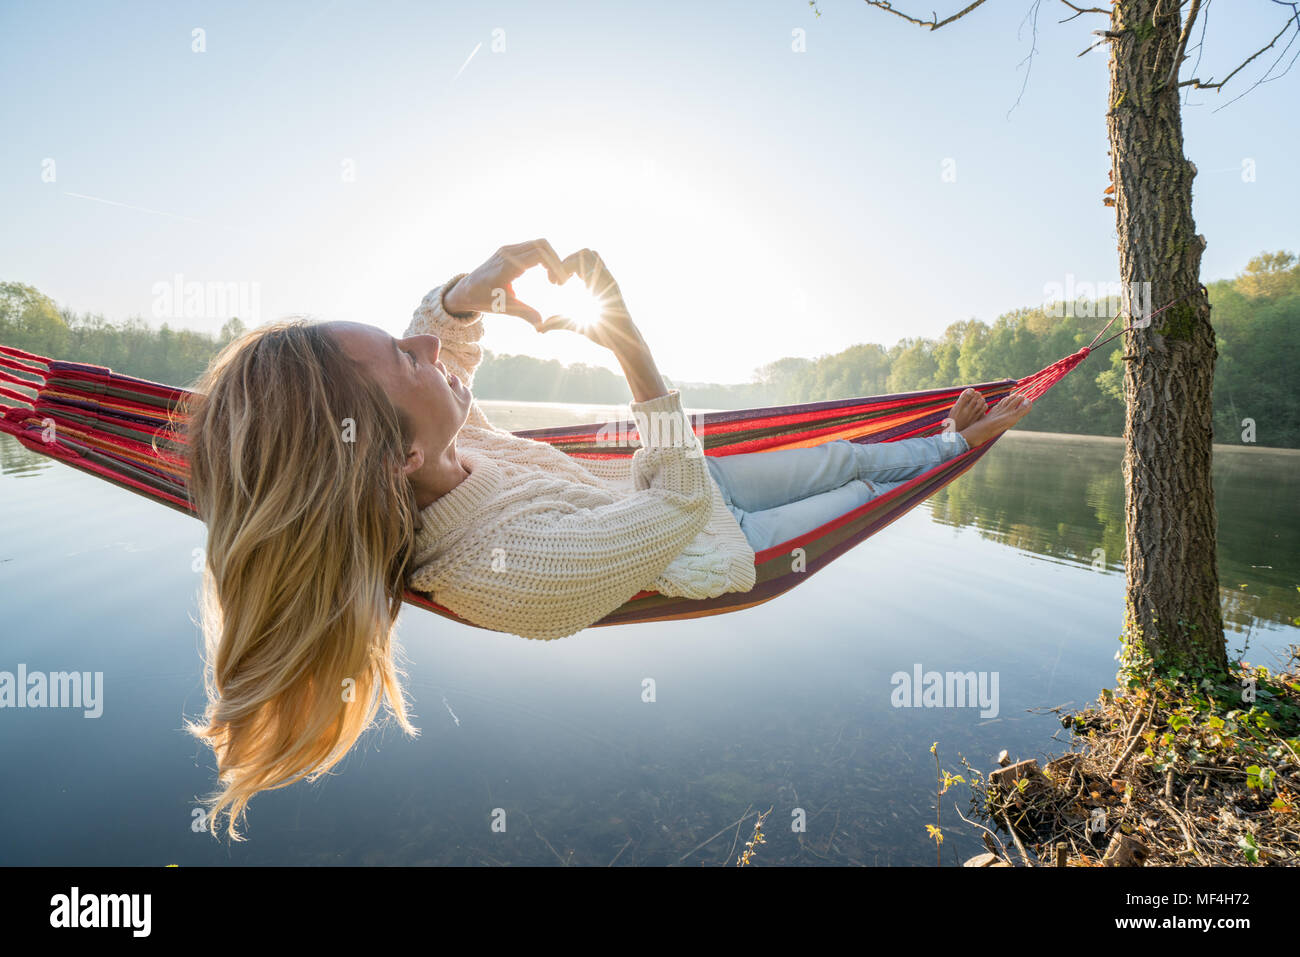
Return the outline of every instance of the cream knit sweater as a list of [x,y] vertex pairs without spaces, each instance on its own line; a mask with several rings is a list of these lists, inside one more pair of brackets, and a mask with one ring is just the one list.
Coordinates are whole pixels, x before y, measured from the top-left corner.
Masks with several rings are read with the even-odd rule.
[[[545,443],[517,437],[490,424],[475,399],[457,441],[458,456],[471,475],[421,511],[409,585],[474,624],[530,638],[552,639],[570,635],[596,622],[644,589],[672,596],[702,598],[751,589],[755,581],[754,554],[711,477],[676,390],[667,395],[631,405],[642,446],[629,458],[598,460],[573,458]],[[452,315],[443,308],[442,293],[457,277],[426,295],[404,335],[432,333],[441,339],[441,361],[468,386],[481,359],[482,314]]]

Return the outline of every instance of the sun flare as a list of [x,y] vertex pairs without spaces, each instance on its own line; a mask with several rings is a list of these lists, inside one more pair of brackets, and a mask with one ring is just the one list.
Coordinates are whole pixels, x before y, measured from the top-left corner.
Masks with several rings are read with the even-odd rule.
[[584,331],[593,327],[601,321],[601,305],[599,299],[590,291],[579,277],[572,275],[565,284],[558,286],[551,283],[542,269],[536,268],[527,271],[511,284],[517,299],[537,310],[545,320],[558,314],[574,321]]

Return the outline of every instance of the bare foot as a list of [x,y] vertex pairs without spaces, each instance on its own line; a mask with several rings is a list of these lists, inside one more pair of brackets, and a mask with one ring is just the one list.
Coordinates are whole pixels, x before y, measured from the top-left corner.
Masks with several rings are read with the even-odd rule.
[[987,415],[981,418],[960,432],[971,448],[983,444],[1010,429],[1032,409],[1032,402],[1021,395],[1009,395],[992,408]]
[[962,392],[951,410],[948,418],[944,420],[943,432],[960,432],[970,426],[985,415],[987,411],[987,403],[982,394],[976,390],[968,388]]

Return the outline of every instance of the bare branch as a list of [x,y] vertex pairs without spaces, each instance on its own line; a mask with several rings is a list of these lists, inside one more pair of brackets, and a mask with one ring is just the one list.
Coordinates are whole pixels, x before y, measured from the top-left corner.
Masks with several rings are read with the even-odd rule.
[[1034,0],[1033,4],[1022,21],[1017,36],[1018,41],[1026,21],[1032,21],[1031,51],[1021,64],[1027,64],[1026,73],[1020,93],[1015,102],[1007,114],[1008,118],[1021,101],[1026,90],[1034,56],[1037,51],[1036,45],[1037,37],[1037,19],[1042,0]]
[[[1194,75],[1199,69],[1204,52],[1204,46],[1207,29],[1210,10],[1213,0],[1205,0],[1201,18],[1202,33],[1196,46],[1197,54],[1196,61],[1191,71]],[[1184,105],[1190,102],[1190,88],[1184,98]]]
[[1283,71],[1275,76],[1270,75],[1280,62],[1292,45],[1300,35],[1300,18],[1297,22],[1297,33],[1293,35],[1278,57],[1265,73],[1243,92],[1218,108],[1214,112],[1225,108],[1248,94],[1256,88],[1266,82],[1271,82],[1282,78],[1288,74],[1300,55],[1300,47],[1296,53]]
[[1192,4],[1183,27],[1173,61],[1170,73],[1165,82],[1166,85],[1175,80],[1179,68],[1183,59],[1190,33],[1201,6],[1201,0],[1192,0]]
[[1275,37],[1265,46],[1241,63],[1221,81],[1215,82],[1208,82],[1195,78],[1180,82],[1179,86],[1190,86],[1194,89],[1220,89],[1226,84],[1239,72],[1261,55],[1271,49],[1282,36],[1294,27],[1300,32],[1300,21],[1294,13]]
[[1087,48],[1079,53],[1076,58],[1084,56],[1089,52],[1109,40],[1118,39],[1128,29],[1126,28],[1118,32],[1106,30],[1093,30],[1092,34],[1101,38],[1093,43]]
[[1057,22],[1064,23],[1072,20],[1085,13],[1096,13],[1110,16],[1110,11],[1095,7],[1091,8],[1081,8],[1072,3],[1067,0],[1061,0],[1062,3],[1076,12],[1071,16]]
[[869,5],[894,14],[914,24],[928,28],[932,31],[948,24],[962,17],[984,3],[986,0],[975,0],[963,9],[941,21],[937,17],[937,13],[932,13],[932,19],[928,21],[914,17],[893,8],[891,0],[864,0]]

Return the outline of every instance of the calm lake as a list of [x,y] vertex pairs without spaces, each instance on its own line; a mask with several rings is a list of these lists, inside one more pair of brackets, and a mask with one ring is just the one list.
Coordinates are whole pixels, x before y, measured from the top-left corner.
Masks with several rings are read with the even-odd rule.
[[[732,865],[753,827],[744,815],[773,808],[755,864],[934,865],[935,849],[924,826],[935,822],[935,741],[943,768],[957,771],[961,755],[987,771],[1002,747],[1016,757],[1051,756],[1069,746],[1052,707],[1085,704],[1114,681],[1123,603],[1123,492],[1119,441],[1011,432],[966,476],[799,587],[759,608],[707,619],[593,629],[556,642],[536,642],[460,626],[408,605],[398,624],[417,739],[388,724],[371,730],[329,777],[256,797],[240,845],[220,844],[194,825],[197,802],[214,784],[212,753],[180,729],[204,707],[194,560],[206,537],[202,523],[38,455],[0,435],[0,670],[103,672],[102,715],[91,720],[75,709],[0,709],[0,864],[142,865],[257,864]],[[1271,666],[1300,638],[1299,453],[1215,447],[1221,577],[1230,651]],[[996,709],[894,707],[891,675],[919,670],[986,673],[997,680]],[[512,429],[620,418],[617,408],[484,402],[497,424]],[[945,865],[983,850],[975,829],[960,822],[970,792],[959,786],[942,798]],[[792,831],[795,809],[802,809],[807,831]],[[642,700],[646,678],[654,679],[655,701]]]

